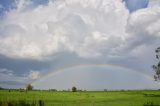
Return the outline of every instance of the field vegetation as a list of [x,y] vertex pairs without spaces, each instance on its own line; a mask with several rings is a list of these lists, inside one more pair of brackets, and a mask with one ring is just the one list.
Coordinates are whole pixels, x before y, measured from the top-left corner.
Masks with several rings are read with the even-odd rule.
[[158,90],[148,90],[122,91],[79,91],[75,92],[67,91],[45,90],[47,91],[37,90],[32,91],[18,90],[0,90],[0,106],[160,106],[160,91]]

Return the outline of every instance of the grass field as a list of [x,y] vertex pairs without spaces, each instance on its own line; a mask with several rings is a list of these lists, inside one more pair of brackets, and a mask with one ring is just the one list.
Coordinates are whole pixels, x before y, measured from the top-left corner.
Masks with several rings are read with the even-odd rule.
[[[0,106],[8,106],[2,102],[11,102],[22,101],[26,101],[29,103],[41,101],[43,101],[45,106],[160,106],[160,91],[111,91],[97,92],[65,92],[37,91],[22,92],[18,91],[13,91],[9,92],[8,90],[0,90],[0,99],[1,103]],[[38,103],[37,105],[33,105],[35,106],[39,106]]]

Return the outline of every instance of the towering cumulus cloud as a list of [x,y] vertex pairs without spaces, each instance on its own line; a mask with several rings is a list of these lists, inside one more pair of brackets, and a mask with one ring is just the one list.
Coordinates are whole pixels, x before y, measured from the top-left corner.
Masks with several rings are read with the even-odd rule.
[[122,46],[126,36],[125,32],[125,28],[128,12],[125,8],[121,1],[117,0],[58,0],[54,2],[51,0],[47,6],[40,6],[36,8],[32,9],[26,9],[25,4],[29,3],[23,3],[23,5],[18,4],[18,9],[13,10],[8,13],[6,19],[1,21],[0,34],[1,32],[0,41],[0,53],[9,57],[28,58],[32,58],[37,59],[52,55],[56,53],[65,51],[75,53],[83,57],[98,56],[104,53],[104,54],[114,52],[118,47]]
[[[57,53],[64,52],[74,53],[81,57],[95,57],[99,56],[112,57],[119,57],[123,56],[126,51],[128,55],[139,55],[138,50],[145,49],[146,45],[148,44],[152,45],[156,39],[160,36],[160,31],[159,27],[160,19],[159,15],[160,11],[159,7],[154,8],[147,8],[142,11],[138,11],[130,15],[128,11],[124,5],[121,0],[63,0],[49,1],[48,5],[41,5],[37,7],[30,9],[28,6],[29,0],[18,3],[17,1],[17,8],[10,11],[6,14],[6,18],[0,21],[0,54],[12,58],[19,58],[42,59],[51,56]],[[147,6],[147,0],[134,0],[134,3],[130,0],[126,0],[126,4],[129,6],[130,10],[139,8]],[[146,42],[146,40],[152,38],[152,42]],[[132,2],[134,7],[130,6]]]

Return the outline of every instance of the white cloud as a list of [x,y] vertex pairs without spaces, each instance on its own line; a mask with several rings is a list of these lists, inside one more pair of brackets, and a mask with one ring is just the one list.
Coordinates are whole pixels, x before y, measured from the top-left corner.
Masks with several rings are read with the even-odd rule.
[[29,4],[32,4],[31,0],[15,0],[15,4],[17,8],[17,10],[21,11],[22,10],[26,9]]
[[30,71],[28,77],[30,80],[35,80],[40,78],[40,72],[38,71]]
[[160,37],[160,32],[159,34],[160,30],[159,25],[160,21],[159,16],[160,18],[160,7],[152,7],[154,8],[150,8],[142,10],[141,10],[132,14],[130,18],[128,24],[129,22],[128,30],[130,27],[129,33],[136,33],[137,36],[140,33],[144,34],[143,33],[147,34],[145,35],[144,36],[144,37],[148,35],[151,36],[156,37],[154,36]]
[[82,57],[113,56],[124,56],[124,51],[128,50],[129,54],[133,51],[138,47],[144,45],[151,45],[155,42],[148,42],[149,38],[155,41],[160,37],[159,28],[160,18],[159,14],[160,8],[156,7],[140,10],[130,15],[127,10],[120,0],[98,0],[100,1],[93,0],[87,1],[89,0],[66,0],[59,0],[52,3],[51,0],[47,6],[39,6],[31,10],[26,10],[24,11],[21,4],[25,4],[24,2],[18,4],[20,5],[18,10],[12,10],[7,14],[7,18],[1,21],[0,32],[0,54],[13,58],[22,58],[39,59],[43,59],[50,56],[60,52],[66,52],[64,51],[75,53]]
[[140,10],[130,15],[129,20],[127,25],[127,29],[126,29],[129,35],[127,44],[131,47],[135,47],[134,48],[142,46],[151,46],[153,47],[154,48],[152,45],[155,45],[153,44],[158,43],[157,47],[158,45],[159,47],[160,30],[160,26],[159,28],[160,22],[160,14],[159,16],[160,12],[160,7],[152,7],[154,8],[149,8],[142,10]]
[[[48,6],[40,6],[34,10],[30,10],[23,12],[16,10],[10,11],[7,16],[7,19],[1,21],[1,30],[0,49],[0,53],[9,57],[30,58],[36,59],[45,57],[63,51],[75,52],[79,55],[84,56],[88,54],[93,53],[93,55],[100,54],[101,48],[99,51],[98,48],[101,46],[105,46],[104,42],[108,42],[108,48],[111,48],[109,42],[112,36],[116,39],[124,39],[124,28],[128,12],[120,1],[116,1],[111,0],[107,1],[102,0],[96,4],[94,0],[88,2],[84,0],[80,2],[75,0],[74,3],[71,0],[66,2],[62,1],[56,2],[55,4],[50,2]],[[93,37],[95,32],[103,34],[96,38]],[[96,45],[93,45],[93,48],[87,48],[95,42]],[[89,44],[87,40],[93,40]],[[122,14],[125,17],[121,17]],[[112,21],[116,21],[113,24]],[[109,38],[108,40],[103,38]],[[85,50],[90,49],[87,51]]]
[[149,7],[158,6],[160,6],[160,1],[158,0],[150,0],[149,5]]

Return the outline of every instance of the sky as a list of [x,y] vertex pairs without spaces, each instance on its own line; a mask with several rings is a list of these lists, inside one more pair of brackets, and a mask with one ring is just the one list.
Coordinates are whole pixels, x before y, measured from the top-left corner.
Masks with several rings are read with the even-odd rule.
[[95,90],[106,89],[156,89],[160,88],[160,83],[155,82],[153,78],[154,72],[151,67],[152,65],[157,63],[154,52],[156,48],[160,46],[160,4],[159,0],[90,0],[15,0],[0,0],[0,87],[13,88],[24,88],[26,84],[30,83],[34,85],[35,88],[40,89],[47,89],[51,88],[62,89],[68,89],[73,86],[77,86],[81,89]]

